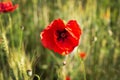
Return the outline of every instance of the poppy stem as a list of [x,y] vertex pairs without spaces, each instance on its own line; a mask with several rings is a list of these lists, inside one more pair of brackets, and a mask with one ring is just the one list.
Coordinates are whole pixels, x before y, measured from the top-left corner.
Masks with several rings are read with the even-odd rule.
[[86,74],[84,61],[81,61],[83,69],[84,80],[86,80]]
[[[19,46],[20,44],[19,49],[20,51],[22,49],[22,45],[23,35],[23,31],[20,27],[20,43]],[[22,27],[23,27],[23,26],[22,25]]]
[[12,20],[10,14],[8,14],[9,24],[10,32],[11,36],[10,34],[11,38],[11,44],[13,48],[14,46],[14,42],[13,33],[12,24]]

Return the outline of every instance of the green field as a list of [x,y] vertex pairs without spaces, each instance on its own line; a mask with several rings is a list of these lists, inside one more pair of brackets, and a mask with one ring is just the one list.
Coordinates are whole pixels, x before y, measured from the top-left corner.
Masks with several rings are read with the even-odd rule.
[[[70,80],[120,80],[120,0],[12,0],[13,4],[19,4],[19,6],[14,12],[8,13],[0,13],[0,80],[67,80],[65,79],[68,75],[70,78]],[[44,47],[41,43],[40,36],[40,32],[46,27],[51,23],[49,22],[59,18],[60,18],[66,22],[70,20],[77,20],[82,30],[82,35],[80,39],[80,43],[78,46],[77,50],[74,50],[74,54],[70,54],[67,56],[62,56]],[[84,60],[82,60],[79,56],[79,52],[85,52],[86,56]],[[62,65],[64,61],[66,61],[66,65]],[[32,71],[32,75],[28,74]]]

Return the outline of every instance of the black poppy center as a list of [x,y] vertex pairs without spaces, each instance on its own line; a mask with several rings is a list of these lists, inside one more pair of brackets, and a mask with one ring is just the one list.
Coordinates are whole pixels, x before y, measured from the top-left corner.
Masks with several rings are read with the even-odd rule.
[[64,30],[57,30],[57,40],[60,41],[64,41],[67,37],[67,32],[64,28]]

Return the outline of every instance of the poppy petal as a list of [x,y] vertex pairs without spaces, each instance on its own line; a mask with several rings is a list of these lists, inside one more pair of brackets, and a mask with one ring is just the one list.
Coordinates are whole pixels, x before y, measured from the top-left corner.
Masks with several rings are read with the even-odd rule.
[[68,54],[78,45],[81,32],[80,28],[79,27],[79,26],[76,21],[72,20],[70,21],[69,21],[66,28],[65,28],[67,31],[68,32],[67,35],[68,36],[67,39],[63,40],[65,41],[60,41],[58,42],[56,38],[55,40],[56,44],[60,47],[58,48],[61,48],[64,53],[65,51],[65,54]]
[[12,2],[8,1],[9,2],[0,2],[0,13],[13,12],[18,6],[18,4],[17,4],[13,6]]
[[[63,30],[62,25],[64,28],[64,22],[63,24],[62,20],[58,19],[59,20],[55,20],[52,22],[51,23],[44,31],[42,31],[40,35],[41,39],[42,42],[45,47],[55,51],[56,52],[61,53],[61,49],[57,46],[54,40],[54,34],[56,30],[62,28]],[[59,27],[58,25],[59,23]]]
[[67,24],[67,28],[70,32],[75,33],[73,34],[77,37],[75,38],[79,38],[81,33],[81,31],[80,27],[76,21],[77,20],[70,20]]

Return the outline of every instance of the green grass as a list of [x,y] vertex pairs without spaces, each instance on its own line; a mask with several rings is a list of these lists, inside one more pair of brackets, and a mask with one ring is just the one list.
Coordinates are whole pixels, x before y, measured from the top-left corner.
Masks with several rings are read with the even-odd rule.
[[[86,80],[119,80],[120,78],[119,74],[120,74],[120,34],[119,29],[120,31],[120,0],[84,0],[22,0],[16,1],[18,0],[13,0],[14,5],[15,4],[19,4],[19,5],[18,9],[11,13],[0,14],[0,80],[30,80],[34,79],[35,80],[35,76],[40,78],[40,80],[64,80],[65,76],[70,76],[71,80],[85,80],[85,74],[86,76]],[[58,18],[62,19],[66,22],[72,19],[75,19],[80,25],[82,29],[82,35],[81,37],[79,46],[77,51],[73,54],[66,56],[61,56],[43,47],[40,41],[40,32],[53,20]],[[86,52],[87,56],[86,57],[83,61],[85,65],[83,65],[79,56],[79,52],[80,52],[82,51]],[[27,74],[27,70],[31,70],[33,75],[31,76]],[[62,65],[64,61],[66,61],[66,65]],[[85,73],[84,71],[85,68]]]

